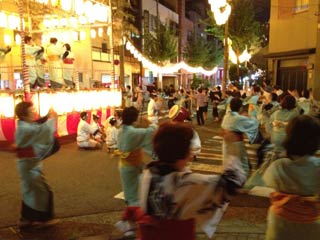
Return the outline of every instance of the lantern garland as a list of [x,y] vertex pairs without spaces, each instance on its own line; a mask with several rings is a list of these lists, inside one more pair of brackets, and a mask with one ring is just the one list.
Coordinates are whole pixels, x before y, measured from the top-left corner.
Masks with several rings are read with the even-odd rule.
[[211,70],[206,70],[202,67],[194,67],[190,66],[183,61],[173,65],[160,66],[152,62],[148,59],[141,53],[136,48],[131,42],[127,40],[126,44],[126,48],[138,61],[142,62],[143,66],[149,69],[152,69],[153,72],[161,74],[168,74],[177,72],[181,69],[183,69],[191,73],[202,73],[203,75],[210,76],[216,73],[217,71],[217,67],[215,67]]

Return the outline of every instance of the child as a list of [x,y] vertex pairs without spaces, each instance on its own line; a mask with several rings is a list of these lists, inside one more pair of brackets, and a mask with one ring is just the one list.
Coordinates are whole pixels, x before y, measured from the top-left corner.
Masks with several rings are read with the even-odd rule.
[[94,133],[92,134],[95,140],[101,143],[104,142],[105,142],[105,138],[106,138],[104,131],[104,126],[102,126],[99,122],[100,117],[97,115],[93,114],[93,121],[92,125],[93,129],[95,129]]
[[106,130],[106,144],[109,152],[113,152],[113,150],[117,149],[118,137],[118,128],[116,127],[117,121],[113,116],[109,121],[109,126]]

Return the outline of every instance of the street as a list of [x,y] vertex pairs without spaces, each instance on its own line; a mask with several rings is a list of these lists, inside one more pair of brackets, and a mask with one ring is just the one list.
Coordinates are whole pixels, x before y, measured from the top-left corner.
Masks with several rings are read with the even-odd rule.
[[[105,149],[92,151],[86,150],[79,150],[74,141],[70,143],[63,144],[59,152],[44,161],[44,171],[48,181],[53,190],[54,194],[55,208],[56,216],[61,219],[86,219],[90,216],[99,216],[102,212],[103,216],[97,217],[104,223],[113,224],[120,218],[120,214],[125,206],[122,200],[114,198],[121,190],[121,185],[117,167],[118,159]],[[217,231],[217,238],[223,236],[256,236],[254,239],[262,239],[265,227],[265,220],[268,203],[268,199],[253,196],[243,195],[235,197],[227,211]],[[0,229],[6,227],[15,226],[19,219],[20,203],[20,182],[16,167],[15,153],[2,151],[0,154],[0,167],[2,171],[0,178],[2,184],[0,192]],[[189,167],[194,171],[208,174],[213,173],[221,173],[222,169],[221,164],[221,148],[222,140],[219,136],[220,129],[219,124],[211,122],[211,118],[204,126],[195,127],[200,136],[202,143],[202,150],[196,161],[190,163]],[[247,144],[248,150],[252,165],[254,163],[254,151],[256,146]],[[196,239],[207,239],[202,233]],[[105,215],[109,216],[107,221]]]

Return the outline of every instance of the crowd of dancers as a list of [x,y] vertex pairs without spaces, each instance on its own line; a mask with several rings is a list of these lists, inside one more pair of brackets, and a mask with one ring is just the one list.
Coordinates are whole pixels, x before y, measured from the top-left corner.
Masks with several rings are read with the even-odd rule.
[[[150,92],[146,118],[140,114],[144,100],[142,88],[138,87],[133,92],[130,86],[126,86],[125,108],[114,116],[109,117],[104,125],[99,124],[99,116],[93,115],[92,125],[88,123],[88,112],[80,113],[81,120],[78,126],[77,143],[80,148],[101,148],[105,141],[109,150],[119,156],[119,169],[125,201],[128,207],[117,227],[130,235],[136,226],[142,239],[151,239],[145,236],[158,236],[162,239],[178,239],[188,233],[183,239],[195,239],[194,227],[199,225],[211,238],[233,195],[256,186],[262,186],[271,189],[271,205],[268,216],[266,239],[317,239],[320,235],[319,209],[320,177],[320,159],[315,155],[320,145],[320,125],[317,113],[318,106],[310,91],[298,96],[297,91],[284,91],[277,87],[271,88],[266,80],[263,86],[253,85],[249,91],[240,91],[230,84],[224,100],[219,88],[175,91],[171,85],[164,97],[163,92],[153,88]],[[16,106],[16,114],[19,119],[16,140],[18,150],[18,164],[23,186],[21,220],[21,226],[31,226],[51,223],[53,218],[52,193],[43,177],[41,161],[54,152],[55,141],[54,137],[44,139],[40,136],[53,135],[53,126],[54,116],[51,112],[45,120],[35,122],[32,116],[32,106],[22,102]],[[192,123],[192,111],[196,112],[197,124],[201,127],[208,117],[204,114],[211,105],[213,121],[221,122],[223,142],[223,173],[219,175],[206,175],[192,172],[187,168],[188,164],[201,149],[201,142],[196,130]],[[244,143],[245,136],[253,144],[260,144],[257,161],[258,169],[254,172],[248,159]],[[166,109],[170,119],[159,125],[159,115]],[[31,138],[27,136],[34,131],[40,133]],[[146,154],[152,160],[145,166]],[[173,226],[177,226],[173,232],[168,230]]]

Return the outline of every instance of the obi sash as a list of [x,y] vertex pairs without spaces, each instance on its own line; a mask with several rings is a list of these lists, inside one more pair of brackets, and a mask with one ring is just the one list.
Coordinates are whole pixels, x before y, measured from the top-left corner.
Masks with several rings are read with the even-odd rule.
[[244,137],[243,138],[243,133],[234,131],[224,130],[223,133],[223,139],[228,142],[239,142],[243,141]]
[[33,60],[36,58],[32,55],[28,54],[26,54],[25,58],[26,56],[26,60]]
[[120,157],[120,161],[121,165],[126,166],[137,166],[141,164],[142,163],[143,155],[142,149],[140,149],[130,152],[121,152]]
[[16,149],[16,153],[18,158],[32,158],[36,157],[36,155],[32,147],[25,147],[23,148],[18,148]]
[[63,63],[66,64],[73,64],[74,63],[74,59],[72,58],[65,58],[64,60],[63,58]]
[[58,61],[60,59],[59,55],[49,55],[48,58],[50,61]]
[[270,210],[271,212],[288,220],[301,223],[312,223],[320,220],[320,200],[315,197],[305,197],[297,195],[281,193],[282,192],[274,192],[270,194],[271,198],[271,202],[272,204]]

